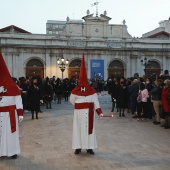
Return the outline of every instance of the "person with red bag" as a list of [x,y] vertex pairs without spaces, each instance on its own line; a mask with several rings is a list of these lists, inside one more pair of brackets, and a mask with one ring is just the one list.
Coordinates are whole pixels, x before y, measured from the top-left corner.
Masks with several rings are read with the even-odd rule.
[[164,87],[162,91],[162,104],[165,115],[165,129],[166,129],[170,128],[170,80],[166,79],[164,82]]

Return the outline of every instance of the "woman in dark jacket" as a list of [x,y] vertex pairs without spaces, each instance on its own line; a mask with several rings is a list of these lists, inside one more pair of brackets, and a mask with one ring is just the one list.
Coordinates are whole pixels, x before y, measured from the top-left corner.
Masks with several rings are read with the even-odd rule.
[[163,109],[165,113],[165,127],[166,129],[170,128],[170,79],[169,81],[168,79],[164,81],[164,87],[162,91],[162,103]]
[[112,107],[111,112],[114,112],[114,108],[116,103],[116,97],[117,87],[118,83],[116,78],[115,77],[112,83],[109,87],[108,92],[111,96],[112,103]]
[[57,97],[58,103],[56,104],[61,104],[61,99],[63,92],[62,84],[60,79],[59,78],[56,80],[55,89],[55,93]]
[[24,112],[28,112],[27,109],[28,102],[27,104],[28,100],[28,85],[26,83],[26,79],[25,78],[23,79],[22,80],[20,87],[22,91],[21,92],[22,101],[23,105]]
[[161,84],[162,86],[162,81],[161,79],[157,79],[155,82],[155,86],[152,90],[151,94],[152,96],[153,106],[156,113],[156,120],[153,122],[155,125],[160,124],[160,114],[159,109],[160,111],[161,98],[162,92],[162,88]]
[[[117,85],[116,95],[117,105],[118,109],[119,107],[119,117],[124,116],[125,116],[124,112],[127,107],[127,87],[126,87],[123,79],[121,79],[120,82],[121,83]],[[122,110],[122,114],[121,116],[121,112]]]
[[69,93],[70,95],[70,88],[69,79],[66,79],[64,83],[64,88],[63,86],[64,91],[64,95],[65,101],[68,101]]
[[153,113],[152,115],[153,107],[153,103],[151,101],[151,94],[153,86],[152,84],[152,80],[149,78],[147,79],[146,80],[146,88],[148,91],[147,107],[147,114],[149,119],[152,119]]
[[46,109],[51,109],[51,105],[53,92],[53,88],[49,81],[49,79],[46,79],[46,81],[44,85],[44,92],[46,107]]
[[40,102],[42,102],[42,99],[40,90],[37,84],[37,79],[33,79],[33,82],[28,91],[28,95],[30,103],[30,108],[32,115],[32,119],[34,119],[34,111],[36,114],[36,119],[38,119],[38,113],[40,110]]

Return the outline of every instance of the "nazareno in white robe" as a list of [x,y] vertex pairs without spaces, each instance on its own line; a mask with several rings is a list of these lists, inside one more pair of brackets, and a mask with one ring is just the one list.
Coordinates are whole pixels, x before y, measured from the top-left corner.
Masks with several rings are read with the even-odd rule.
[[[93,149],[97,148],[96,134],[95,131],[95,113],[94,113],[94,117],[93,128],[92,134],[89,134],[88,127],[89,122],[88,121],[88,117],[89,109],[74,109],[73,129],[72,145],[72,149]],[[95,110],[100,108],[100,107],[97,94],[96,93],[88,96],[80,96],[73,94],[70,95],[70,101],[73,105],[76,103],[85,103],[87,102],[94,103],[94,112],[96,111]],[[98,114],[100,114],[99,112]]]
[[[20,153],[19,133],[18,122],[18,115],[15,109],[16,127],[16,131],[12,133],[11,130],[11,125],[10,121],[9,112],[0,112],[0,157],[3,156],[12,156]],[[16,109],[23,109],[22,100],[20,95],[16,96],[2,96],[2,100],[0,102],[0,107],[15,105],[16,105]]]

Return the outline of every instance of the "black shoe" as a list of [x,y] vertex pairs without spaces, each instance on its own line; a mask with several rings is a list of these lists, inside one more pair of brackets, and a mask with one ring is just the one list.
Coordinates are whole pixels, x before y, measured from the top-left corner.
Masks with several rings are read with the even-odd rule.
[[124,113],[122,116],[125,117]]
[[156,125],[160,124],[160,122],[155,121],[154,124]]
[[166,126],[163,128],[168,129],[170,128],[170,127]]
[[87,153],[88,153],[92,155],[94,155],[95,154],[92,149],[87,149]]
[[138,118],[138,116],[136,115],[134,115],[133,118]]
[[17,154],[14,155],[10,157],[13,159],[17,159],[18,155],[17,157]]
[[75,154],[79,154],[81,151],[81,149],[76,149],[74,153]]
[[43,113],[43,111],[41,110],[38,111],[41,113]]

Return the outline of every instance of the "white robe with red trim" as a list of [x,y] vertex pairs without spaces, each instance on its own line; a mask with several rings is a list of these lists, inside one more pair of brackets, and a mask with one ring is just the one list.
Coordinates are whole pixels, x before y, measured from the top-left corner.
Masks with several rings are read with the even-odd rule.
[[[93,149],[97,148],[96,134],[95,131],[95,113],[94,115],[93,130],[92,134],[89,134],[88,127],[88,117],[89,109],[74,109],[73,129],[72,148],[73,149]],[[70,95],[70,101],[73,105],[76,103],[85,103],[87,102],[94,103],[94,111],[100,108],[100,104],[99,103],[97,94],[96,93],[88,96],[80,96],[73,94]],[[100,114],[99,112],[98,114]]]
[[[20,153],[19,133],[18,122],[18,115],[16,111],[15,110],[16,126],[16,130],[13,134],[11,131],[11,125],[10,121],[9,112],[0,112],[0,157],[3,156],[12,156]],[[20,95],[18,96],[2,96],[2,100],[0,102],[0,107],[15,105],[17,109],[23,109],[22,100]]]

